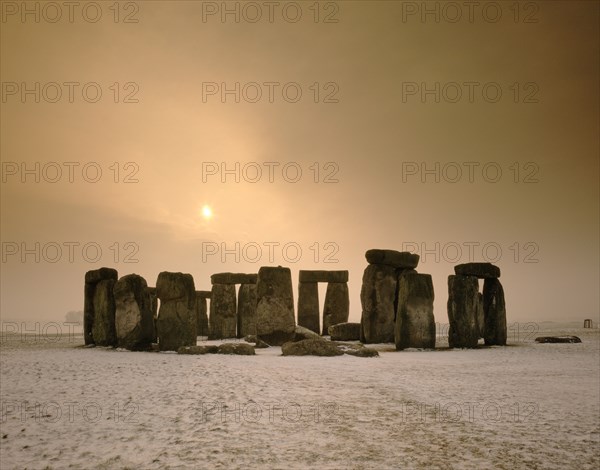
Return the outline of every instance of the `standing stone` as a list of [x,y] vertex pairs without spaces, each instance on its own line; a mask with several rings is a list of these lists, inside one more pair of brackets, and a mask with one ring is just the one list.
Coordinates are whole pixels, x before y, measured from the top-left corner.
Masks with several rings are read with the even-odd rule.
[[363,342],[368,343],[389,343],[394,342],[395,320],[395,306],[397,282],[396,269],[392,266],[371,264],[364,270],[361,292],[362,315],[361,319]]
[[257,336],[269,345],[278,346],[293,339],[295,328],[293,293],[290,268],[281,267],[261,267],[258,274],[257,291],[257,303],[256,318]]
[[152,299],[145,279],[137,274],[131,274],[123,277],[116,282],[113,290],[116,306],[115,319],[117,346],[128,349],[137,350],[149,348],[154,338],[154,322],[152,308]]
[[238,322],[238,337],[242,338],[249,335],[256,335],[256,317],[257,291],[256,284],[242,284],[239,289],[238,298],[237,320]]
[[213,284],[210,307],[210,328],[209,339],[213,340],[216,339],[235,338],[237,326],[236,295],[236,289],[235,284]]
[[483,291],[483,307],[485,319],[485,325],[484,340],[486,345],[506,345],[507,337],[507,329],[505,301],[503,287],[498,279],[490,278],[486,278],[484,282]]
[[483,297],[482,293],[478,293],[478,300],[476,318],[477,318],[477,322],[478,338],[484,338],[485,332],[485,318],[483,302]]
[[[112,292],[112,287],[118,278],[118,272],[114,269],[104,267],[99,269],[88,271],[85,275],[84,300],[84,341],[86,345],[91,344],[95,344],[107,346],[112,346],[116,344],[116,339],[114,321],[114,314],[115,310],[114,299]],[[94,327],[97,331],[97,338],[94,337]],[[100,283],[104,281],[108,281],[101,286]]]
[[208,319],[206,295],[203,293],[206,291],[196,291],[196,328],[197,326],[196,335],[199,336],[209,336],[209,323]]
[[153,321],[154,331],[153,339],[152,343],[158,343],[157,329],[158,307],[158,299],[156,293],[156,287],[148,287],[147,289],[150,296]]
[[315,282],[300,282],[298,289],[298,324],[316,333],[320,332],[319,296],[318,291],[318,284]]
[[157,325],[158,330],[159,350],[164,351],[177,351],[180,347],[196,345],[196,332],[195,291],[194,280],[190,274],[167,272],[161,272],[158,277],[156,285],[156,290],[160,303]]
[[436,330],[433,311],[434,293],[432,278],[427,274],[419,274],[411,270],[411,271],[400,274],[398,281],[398,301],[395,328],[395,343],[397,351],[408,348],[435,348]]
[[448,279],[449,296],[447,305],[449,322],[449,346],[452,348],[475,348],[478,343],[478,327],[477,312],[479,303],[478,288],[478,279],[474,276],[450,275]]
[[341,323],[347,323],[349,316],[349,295],[347,283],[336,283],[330,282],[328,284],[324,303],[323,316],[323,335],[328,335],[329,327]]

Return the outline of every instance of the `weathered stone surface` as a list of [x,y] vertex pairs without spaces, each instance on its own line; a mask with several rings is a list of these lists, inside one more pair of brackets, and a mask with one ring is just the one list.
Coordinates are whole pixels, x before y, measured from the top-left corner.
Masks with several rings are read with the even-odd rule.
[[450,275],[448,279],[449,296],[447,305],[449,322],[449,346],[455,348],[475,348],[478,343],[478,335],[477,313],[479,301],[478,290],[478,281],[476,276]]
[[484,338],[485,332],[485,319],[483,303],[483,297],[482,293],[478,293],[478,300],[476,316],[477,320],[477,324],[478,338]]
[[266,348],[270,347],[269,345],[260,339],[255,335],[248,335],[243,338],[246,342],[255,344],[255,348],[261,349],[262,348]]
[[197,346],[183,346],[177,349],[178,354],[196,355],[211,354],[216,354],[218,351],[218,346],[214,345],[206,346],[201,346],[195,345]]
[[378,351],[367,347],[361,344],[349,344],[335,343],[338,348],[339,349],[346,354],[358,357],[366,357],[364,358],[373,357],[379,357]]
[[118,274],[115,269],[103,267],[99,269],[86,272],[84,280],[85,284],[84,291],[84,316],[83,320],[84,338],[84,344],[89,345],[94,344],[93,331],[93,327],[95,315],[94,308],[94,294],[98,283],[103,280],[112,280],[116,281],[118,278]]
[[582,342],[580,338],[576,336],[566,335],[561,336],[551,336],[539,337],[535,338],[535,342],[542,343],[580,343]]
[[298,288],[298,325],[302,326],[316,333],[320,333],[320,318],[319,305],[318,284],[315,282],[300,282]]
[[488,278],[500,278],[500,268],[496,266],[491,263],[485,262],[474,262],[472,263],[468,263],[456,265],[454,269],[456,275],[470,276],[474,276],[481,279]]
[[483,288],[483,305],[485,320],[484,340],[486,345],[506,345],[507,337],[507,326],[505,301],[503,287],[498,279],[490,278],[485,278]]
[[257,289],[257,309],[256,313],[257,329],[257,336],[270,345],[281,345],[294,338],[295,322],[293,294],[290,269],[282,267],[261,267],[258,274]]
[[160,351],[176,351],[183,346],[196,346],[196,299],[194,281],[190,274],[167,272],[161,272],[158,277],[156,285],[156,292],[160,302],[157,324],[159,347]]
[[90,284],[95,284],[103,280],[118,280],[118,273],[116,269],[103,267],[96,270],[91,270],[85,273],[85,283]]
[[155,336],[151,296],[145,279],[137,274],[125,275],[115,283],[113,291],[116,305],[115,322],[117,341],[118,347],[134,350],[148,349],[153,341]]
[[154,334],[153,339],[153,343],[157,343],[158,339],[157,332],[157,328],[158,306],[158,298],[156,294],[156,287],[148,287],[147,289],[151,299],[151,305],[153,317]]
[[330,271],[322,270],[299,270],[299,283],[312,283],[327,282],[344,283],[348,282],[349,274],[347,270]]
[[345,354],[333,342],[318,339],[308,339],[296,342],[288,342],[282,345],[282,354],[285,356],[303,356],[307,355],[320,356],[339,356]]
[[256,317],[257,291],[256,284],[242,284],[239,289],[238,295],[237,318],[237,333],[238,337],[243,337],[249,335],[256,335]]
[[334,283],[330,282],[327,286],[323,312],[323,335],[329,334],[328,332],[329,326],[347,322],[349,317],[349,295],[347,283]]
[[237,326],[236,293],[235,284],[214,284],[212,287],[212,296],[210,306],[210,330],[209,339],[216,339],[235,338]]
[[98,346],[115,346],[117,342],[115,323],[115,312],[116,308],[113,290],[116,280],[112,279],[106,279],[96,283],[93,296],[93,309],[94,313],[92,329],[92,335],[94,344]]
[[360,339],[360,331],[361,327],[360,323],[351,323],[345,322],[329,326],[328,331],[332,341],[352,341]]
[[196,303],[195,307],[196,317],[196,335],[206,337],[209,335],[209,323],[207,309],[207,296],[202,295],[202,291],[196,291]]
[[219,354],[238,355],[255,355],[255,351],[254,347],[247,343],[225,343],[220,345],[219,345],[217,353]]
[[211,275],[211,282],[213,285],[218,284],[256,284],[257,280],[257,274],[233,273],[225,272],[227,273],[218,273]]
[[391,266],[395,268],[408,269],[413,269],[417,267],[419,260],[419,255],[408,252],[399,252],[394,250],[376,249],[371,249],[366,252],[365,257],[370,264],[378,264]]
[[371,264],[364,270],[361,292],[362,315],[361,320],[363,339],[365,343],[389,343],[394,342],[395,318],[395,305],[397,282],[396,270],[393,266]]
[[313,332],[313,331],[298,325],[295,328],[293,341],[298,342],[296,341],[301,341],[307,339],[311,339],[326,340],[318,333]]
[[427,274],[419,274],[413,271],[400,273],[398,280],[398,296],[395,329],[395,343],[397,351],[408,348],[435,348],[436,331],[433,311],[434,293],[432,278]]
[[196,295],[201,298],[206,299],[211,299],[212,295],[212,291],[199,290],[201,291],[196,291]]

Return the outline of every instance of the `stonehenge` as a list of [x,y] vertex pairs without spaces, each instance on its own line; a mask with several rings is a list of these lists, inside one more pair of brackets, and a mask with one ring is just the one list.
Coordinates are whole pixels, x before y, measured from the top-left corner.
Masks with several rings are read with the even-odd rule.
[[[360,296],[362,311],[360,323],[349,323],[348,271],[299,270],[298,317],[296,321],[290,268],[278,266],[261,267],[257,274],[219,273],[211,275],[212,290],[196,290],[192,275],[176,272],[160,272],[155,287],[149,287],[142,275],[128,274],[119,279],[116,269],[102,268],[86,272],[84,291],[84,341],[86,345],[117,347],[133,350],[183,351],[194,355],[198,336],[214,340],[233,338],[254,338],[257,347],[279,346],[304,340],[328,341],[322,337],[329,334],[331,341],[359,341],[365,343],[394,343],[397,351],[412,348],[435,349],[436,333],[433,307],[434,289],[431,275],[416,272],[420,256],[412,253],[375,249],[364,253],[368,263],[363,275]],[[488,346],[507,345],[506,307],[503,287],[499,279],[501,269],[490,263],[467,263],[455,266],[454,273],[448,277],[447,311],[449,320],[448,344],[452,348],[476,348],[481,340]],[[321,320],[318,289],[318,282],[327,282],[327,287]],[[586,319],[586,327],[593,323]]]
[[85,275],[84,302],[84,344],[89,345],[94,344],[98,346],[116,346],[115,313],[116,306],[113,291],[114,286],[118,278],[118,272],[114,269],[104,267],[99,269],[88,271]]
[[158,346],[161,351],[177,351],[180,347],[196,345],[196,295],[193,277],[189,274],[166,272],[160,272],[156,284],[156,291],[160,304],[157,323]]
[[[298,301],[298,324],[316,333],[328,334],[329,327],[340,323],[348,322],[349,310],[348,271],[301,270],[299,274]],[[320,320],[318,288],[318,282],[328,283],[323,310],[322,328],[320,328]]]
[[[450,325],[449,336],[449,347],[470,348],[477,347],[479,337],[484,339],[485,345],[506,345],[507,337],[506,308],[503,288],[499,280],[500,274],[500,268],[490,263],[468,263],[455,266],[455,274],[449,276],[448,281],[449,296],[447,306]],[[483,293],[479,292],[479,279],[483,279]]]
[[153,312],[151,295],[145,279],[137,274],[129,274],[119,279],[115,284],[113,290],[116,307],[115,316],[116,338],[118,347],[134,350],[145,349],[150,347],[155,337]]

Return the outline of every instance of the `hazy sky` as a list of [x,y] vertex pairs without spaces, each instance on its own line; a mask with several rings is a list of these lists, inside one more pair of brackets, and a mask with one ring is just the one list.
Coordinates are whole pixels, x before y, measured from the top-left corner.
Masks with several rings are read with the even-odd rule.
[[[506,2],[415,2],[375,1],[226,3],[231,12],[222,17],[223,2],[165,1],[122,2],[117,10],[112,2],[81,2],[71,10],[61,3],[26,2],[31,13],[22,11],[22,2],[2,2],[1,43],[1,316],[3,320],[63,320],[66,311],[82,309],[84,272],[103,266],[117,267],[120,275],[139,273],[153,286],[160,270],[191,272],[198,290],[210,289],[210,274],[218,272],[256,272],[262,265],[289,265],[296,285],[299,269],[349,269],[352,321],[360,320],[360,288],[367,248],[415,249],[423,256],[418,271],[434,276],[436,321],[446,322],[447,277],[460,262],[493,260],[501,268],[509,321],[599,319],[599,3],[574,1]],[[202,217],[205,204],[212,208],[213,218]]]

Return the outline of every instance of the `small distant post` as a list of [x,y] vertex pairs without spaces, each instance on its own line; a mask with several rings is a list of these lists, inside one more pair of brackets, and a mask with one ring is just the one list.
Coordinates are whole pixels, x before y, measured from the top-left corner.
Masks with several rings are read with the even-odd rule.
[[593,328],[593,324],[592,319],[585,319],[584,322],[584,328]]

